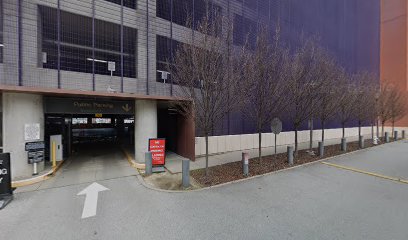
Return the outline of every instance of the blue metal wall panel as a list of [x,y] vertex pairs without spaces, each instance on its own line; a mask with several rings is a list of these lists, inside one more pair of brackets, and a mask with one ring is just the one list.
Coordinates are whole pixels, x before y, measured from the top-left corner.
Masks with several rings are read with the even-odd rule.
[[[318,38],[321,45],[329,50],[346,69],[351,73],[357,72],[363,70],[372,72],[379,75],[380,63],[380,0],[269,0],[258,0],[258,6],[257,19],[253,19],[254,13],[253,9],[243,8],[242,15],[253,20],[258,20],[263,19],[262,14],[265,14],[265,8],[269,8],[269,24],[273,26],[279,21],[282,32],[282,38],[287,46],[294,47],[299,44],[302,35],[307,37],[314,36]],[[255,132],[254,124],[247,121],[240,113],[230,115],[230,129],[218,131],[229,134],[244,134]],[[284,130],[288,131],[292,129],[291,123],[284,121]],[[327,126],[331,128],[339,127],[339,125],[335,120]],[[303,129],[307,128],[307,123],[303,123]],[[315,120],[317,127],[319,126],[319,122]],[[271,131],[266,127],[265,132]],[[355,123],[348,125],[355,126]]]

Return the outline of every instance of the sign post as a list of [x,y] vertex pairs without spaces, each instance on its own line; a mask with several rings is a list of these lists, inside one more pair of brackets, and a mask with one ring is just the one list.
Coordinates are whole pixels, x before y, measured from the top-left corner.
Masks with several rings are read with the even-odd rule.
[[4,208],[8,203],[10,203],[13,198],[13,195],[11,183],[11,174],[10,157],[10,153],[0,153],[0,209]]
[[44,161],[45,143],[42,141],[38,142],[29,142],[25,144],[25,150],[28,151],[28,164],[33,164],[33,175],[37,175],[38,174],[37,167],[37,163],[42,162]]
[[112,92],[116,91],[111,87],[112,82],[113,72],[117,71],[116,70],[116,66],[115,62],[109,61],[108,62],[108,71],[110,71],[110,83],[107,90],[109,91],[107,92]]
[[278,118],[274,118],[271,123],[271,130],[273,134],[274,132],[275,136],[275,156],[277,152],[277,135],[281,133],[282,129],[282,123],[280,119]]
[[164,139],[149,139],[149,144],[148,149],[150,153],[151,151],[152,157],[152,164],[153,168],[152,171],[155,172],[162,172],[164,171],[165,159],[165,148],[166,140]]

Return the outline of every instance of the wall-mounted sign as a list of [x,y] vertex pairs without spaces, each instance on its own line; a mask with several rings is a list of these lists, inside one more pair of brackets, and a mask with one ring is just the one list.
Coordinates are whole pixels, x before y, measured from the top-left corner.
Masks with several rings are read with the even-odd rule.
[[40,140],[40,124],[38,123],[34,123],[32,124],[25,124],[24,128],[25,140],[26,141],[31,141]]
[[45,100],[45,105],[44,109],[45,113],[66,114],[96,114],[100,115],[107,114],[128,114],[126,115],[134,114],[134,101],[115,101],[86,99],[64,98],[47,97]]
[[164,139],[149,139],[149,150],[152,154],[152,165],[155,166],[161,165],[165,165],[165,146],[166,140]]
[[27,142],[25,145],[25,151],[34,151],[41,150],[45,149],[45,145],[44,141],[40,141],[38,142]]

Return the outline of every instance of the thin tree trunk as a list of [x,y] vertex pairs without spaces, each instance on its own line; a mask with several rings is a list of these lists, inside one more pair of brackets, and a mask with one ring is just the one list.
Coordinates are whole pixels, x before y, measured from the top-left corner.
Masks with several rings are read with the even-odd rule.
[[342,126],[342,138],[345,138],[345,124],[343,121]]
[[259,163],[261,163],[262,159],[262,132],[260,131],[258,132],[259,142],[259,150],[258,148],[259,152]]
[[384,123],[382,120],[381,124],[382,122],[382,133],[381,136],[383,140],[384,138]]
[[298,130],[296,126],[295,129],[295,152],[294,150],[295,156],[297,155],[298,147]]
[[372,120],[371,125],[371,130],[372,140],[374,140],[374,123]]
[[325,123],[326,122],[322,121],[322,142],[324,145],[325,135]]
[[313,118],[311,118],[310,121],[310,138],[309,147],[309,151],[312,152],[313,146],[313,126],[314,128],[313,123]]
[[205,174],[207,178],[209,175],[209,167],[208,169],[209,163],[209,154],[208,133],[206,133],[205,136],[206,152],[206,167]]
[[393,119],[392,124],[392,135],[393,139],[395,137],[394,134],[395,126],[395,122]]
[[358,124],[359,124],[358,130],[359,138],[361,137],[361,124],[362,126],[361,122],[360,120]]

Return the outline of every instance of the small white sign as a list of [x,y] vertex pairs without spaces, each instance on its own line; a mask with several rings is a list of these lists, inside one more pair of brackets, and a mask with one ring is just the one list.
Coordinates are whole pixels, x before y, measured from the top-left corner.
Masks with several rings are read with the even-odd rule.
[[113,72],[117,69],[116,68],[115,62],[113,62],[109,61],[108,64],[108,70]]
[[25,132],[25,141],[31,141],[40,140],[40,124],[38,123],[35,123],[31,124],[25,124],[25,129],[24,134]]

